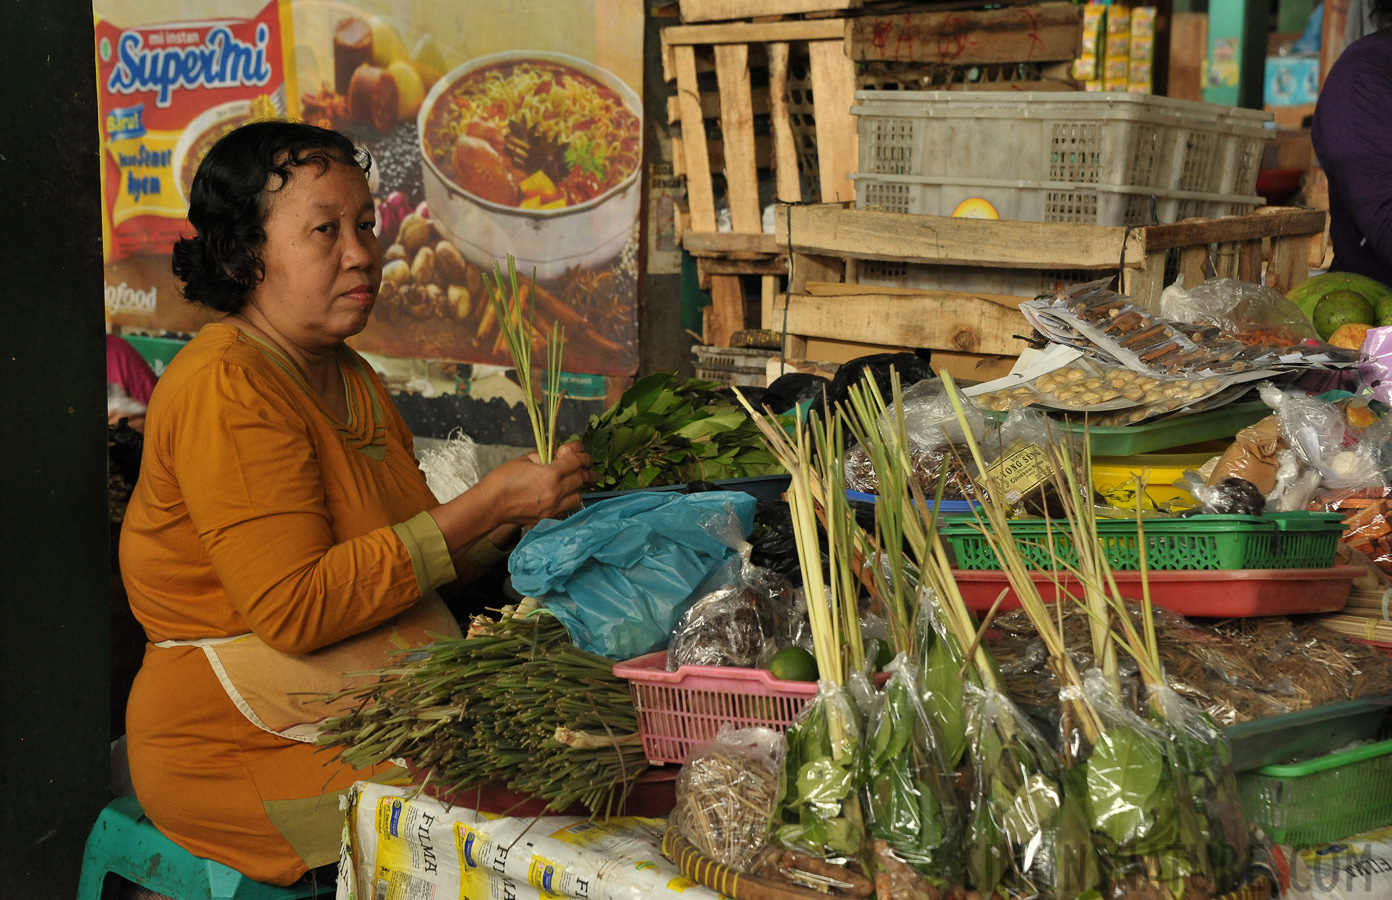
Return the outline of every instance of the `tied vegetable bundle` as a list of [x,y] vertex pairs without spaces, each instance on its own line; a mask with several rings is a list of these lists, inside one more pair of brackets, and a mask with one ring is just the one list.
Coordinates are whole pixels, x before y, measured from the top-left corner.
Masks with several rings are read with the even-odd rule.
[[[1091,484],[1090,462],[1078,478],[1066,449],[1054,442],[1047,451],[1053,482],[1077,558],[1066,560],[1054,553],[1052,536],[1046,531],[1052,570],[1080,581],[1092,637],[1092,656],[1099,666],[1080,676],[1062,638],[1062,617],[1045,606],[1011,527],[992,476],[987,471],[986,498],[975,525],[1003,563],[1011,586],[1047,649],[1060,689],[1062,758],[1065,764],[1064,799],[1077,798],[1086,813],[1086,827],[1068,842],[1079,848],[1091,841],[1111,898],[1139,896],[1164,900],[1211,896],[1231,883],[1243,868],[1245,832],[1222,737],[1198,709],[1178,701],[1164,682],[1147,579],[1146,537],[1138,506],[1137,521],[1142,581],[1140,628],[1136,626],[1114,579],[1098,530],[1090,493],[1078,487]],[[1130,709],[1119,687],[1119,652],[1133,656],[1152,701],[1145,709]],[[963,415],[960,398],[944,375],[960,419]],[[1088,854],[1077,854],[1076,872],[1085,873]],[[968,434],[970,451],[981,466],[980,449]],[[1143,482],[1135,495],[1144,496]]]
[[594,461],[593,470],[597,476],[596,490],[625,490],[698,481],[783,474],[784,469],[765,447],[759,431],[744,410],[714,382],[679,378],[669,373],[658,373],[640,379],[604,414],[593,416],[579,439]]
[[635,713],[627,683],[612,676],[612,661],[573,647],[563,625],[547,612],[536,612],[524,618],[506,614],[498,621],[476,619],[467,638],[442,640],[403,655],[399,665],[373,673],[379,680],[368,688],[350,692],[362,701],[358,710],[327,722],[318,743],[341,748],[342,760],[359,768],[402,757],[448,795],[494,783],[548,801],[548,808],[558,812],[579,801],[596,815],[616,814],[647,764],[637,733]]

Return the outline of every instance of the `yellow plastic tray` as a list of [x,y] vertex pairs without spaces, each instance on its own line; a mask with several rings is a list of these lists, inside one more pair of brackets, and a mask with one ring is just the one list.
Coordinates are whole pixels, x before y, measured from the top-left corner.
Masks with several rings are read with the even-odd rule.
[[1131,456],[1094,456],[1092,461],[1093,487],[1109,506],[1125,509],[1135,509],[1136,477],[1144,473],[1146,484],[1143,507],[1149,509],[1163,508],[1182,509],[1197,505],[1192,495],[1186,490],[1174,486],[1173,482],[1181,479],[1186,469],[1198,469],[1221,451],[1209,453],[1168,454],[1164,453],[1142,454]]

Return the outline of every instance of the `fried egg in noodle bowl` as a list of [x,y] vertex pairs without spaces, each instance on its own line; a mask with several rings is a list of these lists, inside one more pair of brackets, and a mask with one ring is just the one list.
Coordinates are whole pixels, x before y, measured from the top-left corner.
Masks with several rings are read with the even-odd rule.
[[449,85],[430,109],[421,139],[432,162],[458,188],[486,202],[509,208],[541,212],[569,209],[599,199],[635,173],[641,152],[641,121],[613,89],[574,68],[552,60],[526,59],[503,61],[468,72]]

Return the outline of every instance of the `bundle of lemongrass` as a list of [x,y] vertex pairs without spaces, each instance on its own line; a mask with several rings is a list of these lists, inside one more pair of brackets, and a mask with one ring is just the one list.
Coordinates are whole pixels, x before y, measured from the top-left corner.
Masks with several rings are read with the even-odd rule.
[[[858,604],[859,586],[855,572],[854,515],[845,497],[840,422],[837,418],[799,417],[791,439],[773,416],[762,417],[741,397],[768,440],[769,448],[791,475],[789,499],[820,682],[817,693],[788,731],[783,783],[787,786],[775,833],[780,842],[819,857],[856,858],[863,848],[864,819],[859,790],[864,776],[862,727],[854,703],[844,687],[848,673],[859,670],[864,663]],[[824,518],[831,578],[824,577],[818,519]]]
[[[1046,546],[1054,560],[1054,578],[1065,572],[1083,586],[1082,604],[1092,628],[1093,657],[1101,666],[1080,677],[1069,657],[1055,617],[1044,604],[1027,562],[1010,534],[1010,522],[989,474],[978,528],[1002,562],[1011,586],[1048,650],[1062,691],[1064,759],[1069,769],[1067,783],[1086,811],[1090,835],[1113,893],[1137,892],[1158,898],[1207,897],[1241,871],[1246,838],[1222,736],[1198,709],[1182,701],[1166,686],[1159,655],[1146,569],[1146,538],[1139,508],[1137,520],[1142,577],[1141,628],[1138,632],[1111,570],[1105,544],[1099,537],[1090,495],[1081,489],[1066,449],[1048,448],[1055,491],[1061,501],[1077,564],[1059,558],[1053,551],[1052,523],[1046,522]],[[1128,710],[1119,688],[1117,646],[1133,656],[1152,701],[1146,710]],[[949,376],[943,376],[960,417],[961,403]],[[968,445],[984,473],[980,451],[968,434]],[[1080,481],[1090,485],[1090,462]]]
[[486,271],[483,277],[496,318],[513,362],[540,460],[544,464],[552,461],[556,447],[556,428],[562,399],[561,370],[565,339],[563,326],[557,321],[545,343],[547,357],[541,387],[545,402],[538,400],[532,365],[533,344],[542,340],[534,328],[531,299],[535,286],[535,275],[530,284],[519,284],[514,258],[510,253],[507,257],[507,279],[497,262],[491,278]]
[[425,648],[406,652],[396,666],[366,675],[378,677],[375,683],[346,693],[361,701],[356,711],[329,721],[319,739],[321,745],[339,747],[343,760],[356,768],[402,758],[448,796],[495,783],[548,801],[548,809],[560,811],[578,801],[600,817],[615,814],[648,764],[637,733],[636,717],[627,683],[612,674],[612,661],[575,648],[562,624],[543,610],[524,617],[505,615],[497,621],[477,619],[468,638],[438,640]]

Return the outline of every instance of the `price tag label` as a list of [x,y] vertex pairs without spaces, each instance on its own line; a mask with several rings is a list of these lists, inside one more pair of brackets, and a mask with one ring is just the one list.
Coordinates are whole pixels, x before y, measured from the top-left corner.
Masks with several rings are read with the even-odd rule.
[[1007,503],[1016,503],[1024,496],[1042,485],[1051,475],[1052,469],[1044,449],[1034,444],[1016,441],[994,462],[987,467],[993,482],[1002,489]]

